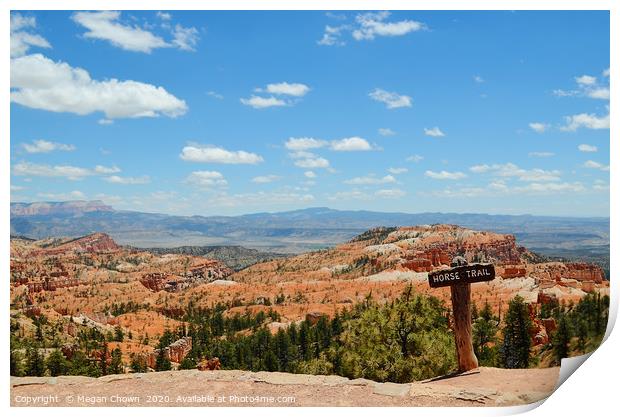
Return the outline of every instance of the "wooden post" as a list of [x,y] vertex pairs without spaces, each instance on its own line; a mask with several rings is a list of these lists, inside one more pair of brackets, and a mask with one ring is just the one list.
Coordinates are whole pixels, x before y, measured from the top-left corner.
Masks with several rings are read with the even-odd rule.
[[478,361],[473,350],[472,335],[471,312],[470,303],[471,305],[471,283],[451,285],[451,296],[454,319],[454,331],[458,362],[458,367],[460,372],[464,372],[478,367]]
[[495,278],[495,270],[492,264],[478,264],[468,265],[466,260],[462,257],[455,257],[451,264],[452,268],[430,272],[428,277],[430,288],[450,286],[451,290],[452,309],[454,320],[454,331],[458,362],[458,368],[461,373],[478,367],[478,361],[474,353],[472,339],[471,306],[471,283],[490,281]]

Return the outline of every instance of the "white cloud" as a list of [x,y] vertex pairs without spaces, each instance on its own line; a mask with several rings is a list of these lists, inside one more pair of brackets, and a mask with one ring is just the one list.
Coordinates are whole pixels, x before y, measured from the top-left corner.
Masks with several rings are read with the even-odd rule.
[[562,126],[560,129],[564,131],[575,131],[581,128],[596,129],[594,130],[603,129],[609,129],[610,125],[610,115],[608,114],[604,116],[598,116],[594,114],[582,113],[574,115],[565,117],[566,125]]
[[194,171],[186,178],[186,182],[204,188],[224,187],[228,184],[224,177],[220,172],[214,171]]
[[[136,26],[131,26],[120,22],[121,13],[116,11],[99,11],[97,12],[77,12],[71,17],[76,23],[89,30],[82,35],[87,38],[96,39],[107,41],[113,45],[122,49],[135,52],[151,53],[155,49],[173,47],[187,51],[194,51],[199,39],[199,34],[197,29],[193,27],[187,27],[177,24],[173,27],[166,23],[161,25],[170,29],[172,38],[170,42],[147,30]],[[170,21],[171,15],[167,13],[158,12],[156,16],[165,21]]]
[[437,137],[441,137],[445,136],[444,132],[443,132],[438,128],[440,127],[435,127],[428,129],[429,128],[424,128],[424,133],[426,136]]
[[320,148],[326,146],[327,142],[323,140],[307,137],[296,138],[292,137],[285,142],[285,146],[288,150],[297,151],[303,151],[311,149]]
[[396,132],[389,128],[380,128],[379,127],[378,132],[381,136],[392,136],[396,134]]
[[466,176],[463,172],[450,172],[443,170],[439,172],[431,171],[432,170],[427,170],[424,175],[430,178],[442,180],[457,180],[465,178]]
[[541,181],[560,181],[560,171],[556,170],[551,171],[535,168],[537,169],[525,170],[518,170],[518,172],[503,175],[506,176],[518,176],[519,180],[528,182]]
[[299,150],[299,151],[290,152],[289,155],[291,158],[296,159],[313,158],[317,157],[317,155],[311,152],[303,150]]
[[522,186],[510,187],[501,181],[496,181],[489,184],[485,187],[465,187],[456,189],[448,188],[432,192],[432,196],[451,198],[473,198],[483,196],[494,197],[500,194],[511,196],[522,194],[548,194],[571,193],[577,193],[586,191],[586,188],[579,182],[570,183],[552,182],[546,182],[540,183],[534,182]]
[[580,85],[586,85],[588,86],[595,85],[597,81],[596,77],[591,76],[587,75],[581,75],[583,76],[575,77],[575,81]]
[[71,17],[74,21],[89,30],[83,34],[83,37],[108,41],[115,46],[129,51],[149,53],[154,49],[168,47],[171,45],[160,37],[148,31],[135,26],[124,25],[118,21],[120,17],[120,12],[114,11],[99,11],[97,12],[77,12]]
[[110,174],[117,173],[121,171],[121,169],[115,166],[109,167],[104,166],[100,165],[97,165],[94,170],[96,173],[105,175]]
[[476,83],[483,83],[485,81],[481,76],[477,75],[476,74],[473,78]]
[[528,156],[533,157],[537,157],[542,158],[555,156],[555,153],[551,152],[530,152],[529,151]]
[[492,167],[486,164],[482,164],[480,165],[475,165],[469,168],[469,170],[475,173],[481,173],[488,172],[491,168]]
[[26,189],[26,187],[11,184],[10,187],[10,191],[13,192],[22,191]]
[[242,104],[258,109],[272,107],[291,106],[295,104],[295,100],[280,98],[273,96],[288,96],[297,98],[301,98],[310,91],[310,87],[304,84],[298,83],[292,83],[283,82],[269,84],[264,88],[256,88],[254,91],[258,93],[268,93],[273,95],[266,97],[253,95],[249,98],[241,98],[240,100]]
[[408,172],[408,169],[406,168],[392,168],[392,167],[388,169],[388,173],[389,172],[392,174],[396,175]]
[[161,115],[175,117],[184,114],[187,109],[186,103],[170,94],[164,88],[135,81],[121,81],[114,79],[100,81],[92,80],[86,70],[79,68],[74,68],[63,62],[55,62],[39,54],[35,54],[11,59],[11,101],[32,108],[57,112],[68,112],[84,115],[99,111],[103,112],[108,119],[121,118],[154,117]]
[[47,40],[40,35],[29,32],[28,30],[36,28],[36,19],[33,17],[25,17],[19,13],[11,13],[10,18],[10,54],[11,58],[21,56],[27,53],[30,47],[51,48],[51,46]]
[[595,99],[609,100],[610,98],[610,91],[609,87],[599,87],[588,90],[587,93],[588,97]]
[[27,143],[22,144],[25,151],[29,153],[48,153],[54,151],[73,151],[77,148],[73,145],[69,144],[65,144],[43,140],[36,140],[29,144]]
[[176,24],[172,32],[173,38],[171,43],[177,47],[181,50],[188,51],[192,51],[192,52],[196,50],[196,46],[199,40],[199,33],[197,29],[193,27],[184,27],[179,24]]
[[557,193],[568,192],[575,193],[585,191],[583,184],[577,182],[573,183],[556,183],[552,182],[544,183],[538,183],[534,182],[525,186],[521,186],[510,189],[510,192],[525,193]]
[[411,162],[417,163],[423,160],[424,158],[423,156],[415,154],[416,155],[412,155],[406,158],[406,161]]
[[382,89],[377,88],[368,94],[373,100],[381,102],[385,104],[388,109],[393,109],[412,106],[412,98],[409,96],[387,91]]
[[329,168],[330,165],[327,159],[320,157],[316,156],[314,157],[308,157],[300,159],[296,159],[294,163],[297,166],[301,168],[311,169],[322,168]]
[[356,185],[375,185],[382,184],[395,183],[396,179],[391,175],[387,175],[383,177],[376,177],[372,175],[362,177],[358,177],[343,181],[345,184]]
[[209,96],[217,99],[220,100],[224,99],[224,97],[223,95],[218,93],[214,91],[208,91],[206,94]]
[[240,98],[241,103],[247,106],[250,106],[256,109],[261,109],[265,108],[274,107],[286,106],[287,102],[281,99],[272,96],[268,97],[262,97],[253,95],[249,98]]
[[86,195],[83,192],[76,190],[66,193],[37,193],[37,197],[49,200],[57,201],[61,201],[74,200],[78,199],[82,200],[86,199]]
[[304,174],[305,177],[308,178],[316,178],[317,175],[312,171],[305,171]]
[[293,157],[300,158],[314,155],[310,153],[303,153],[304,151],[321,148],[328,146],[331,150],[344,152],[351,151],[369,151],[374,149],[372,145],[365,139],[358,137],[345,138],[328,142],[324,140],[307,137],[296,138],[290,137],[285,143],[285,147],[289,150],[296,151]]
[[422,30],[426,27],[423,23],[411,20],[405,20],[393,22],[385,22],[390,15],[386,10],[381,12],[375,12],[358,14],[355,19],[358,25],[357,29],[353,30],[352,35],[355,40],[371,40],[378,36],[392,37],[405,35],[409,33]]
[[591,160],[587,160],[583,165],[583,167],[593,169],[597,169],[603,171],[609,171],[610,168],[609,165],[605,165],[598,162]]
[[515,177],[522,181],[530,182],[537,181],[559,181],[560,179],[561,172],[557,170],[545,170],[537,168],[526,170],[512,163],[508,163],[504,164],[495,164],[489,165],[485,164],[481,165],[475,165],[469,168],[470,172],[479,173],[493,172],[494,175],[501,177]]
[[167,21],[171,20],[172,17],[170,13],[158,11],[156,14],[157,17],[162,20]]
[[578,146],[578,150],[582,152],[597,152],[598,150],[599,149],[595,146],[587,144],[581,144],[579,145]]
[[105,177],[102,179],[110,183],[116,184],[129,185],[135,185],[146,184],[150,183],[150,176],[132,177],[124,177],[113,175],[114,176]]
[[610,68],[608,68],[604,70],[602,74],[603,74],[604,77],[609,77],[610,75]]
[[553,90],[553,92],[554,95],[560,97],[570,97],[578,95],[580,92],[577,90],[570,90],[557,89]]
[[255,206],[264,207],[265,204],[286,204],[307,203],[315,200],[313,194],[286,191],[268,192],[259,191],[254,193],[231,194],[218,194],[210,197],[209,204],[213,206],[232,207],[241,207],[246,208],[249,206]]
[[[603,100],[610,100],[610,90],[608,85],[600,85],[596,77],[588,75],[583,75],[574,78],[579,89],[573,90],[569,90],[557,89],[553,91],[554,95],[561,97],[580,96]],[[604,78],[608,78],[608,72],[603,71]],[[602,80],[608,83],[609,80]]]
[[53,166],[47,165],[42,165],[26,162],[23,162],[13,165],[13,174],[17,176],[29,176],[52,177],[64,177],[73,180],[80,180],[87,176],[94,175],[93,171],[86,168],[77,167],[69,165],[57,165]]
[[330,149],[336,151],[368,151],[373,150],[373,147],[369,144],[367,140],[359,137],[351,137],[349,138],[345,138],[338,140],[331,141],[330,145]]
[[186,161],[206,163],[237,164],[255,164],[263,162],[263,158],[257,154],[244,151],[230,151],[223,148],[213,146],[191,145],[183,147],[180,157]]
[[282,95],[287,95],[297,97],[302,97],[308,93],[310,89],[307,85],[299,83],[292,83],[283,82],[277,83],[268,84],[264,90],[258,88],[256,92],[260,92],[264,91],[271,94]]
[[538,122],[531,122],[533,123],[529,123],[529,127],[533,130],[538,133],[542,133],[546,131],[548,129],[549,125],[544,123]]
[[471,198],[480,196],[489,193],[487,189],[480,187],[462,187],[455,189],[449,187],[442,190],[436,190],[431,192],[430,194],[436,197],[453,198]]
[[[354,24],[343,24],[336,26],[326,25],[321,39],[316,42],[320,45],[327,46],[342,46],[346,45],[343,35],[349,32],[356,41],[368,40],[372,40],[378,37],[392,37],[403,36],[410,33],[426,29],[426,25],[424,23],[411,20],[405,20],[390,22],[387,20],[391,12],[384,11],[380,12],[367,12],[356,15]],[[346,15],[343,19],[337,20],[346,20]]]
[[114,123],[113,120],[107,119],[100,119],[96,122],[100,125],[110,125]]
[[402,197],[407,194],[406,193],[406,192],[400,189],[381,189],[376,192],[375,195],[379,197],[386,198],[398,198]]
[[282,178],[281,177],[276,175],[266,175],[264,176],[257,176],[253,178],[252,177],[252,182],[260,184],[270,183],[278,180]]
[[356,190],[336,192],[335,194],[328,196],[328,200],[332,201],[351,200],[370,200],[371,196],[365,192],[355,189]]
[[343,41],[341,39],[342,32],[349,29],[351,27],[347,25],[334,26],[326,25],[324,31],[323,37],[316,42],[320,45],[327,46],[343,46],[347,43]]

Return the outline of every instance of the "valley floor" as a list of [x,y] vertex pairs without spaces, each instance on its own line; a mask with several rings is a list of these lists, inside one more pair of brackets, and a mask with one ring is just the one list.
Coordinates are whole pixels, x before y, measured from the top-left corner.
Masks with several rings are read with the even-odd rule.
[[503,369],[482,367],[461,375],[407,384],[379,383],[363,379],[351,380],[337,376],[321,376],[272,372],[226,371],[199,371],[195,370],[113,375],[97,378],[75,376],[51,377],[11,377],[11,406],[39,406],[225,406],[504,406],[528,404],[544,399],[552,393],[558,381],[559,367],[542,369]]

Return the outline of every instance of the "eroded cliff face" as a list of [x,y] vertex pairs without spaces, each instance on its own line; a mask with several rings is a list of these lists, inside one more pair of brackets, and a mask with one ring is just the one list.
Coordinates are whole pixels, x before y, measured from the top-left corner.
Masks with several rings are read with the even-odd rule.
[[[123,352],[152,353],[158,336],[167,328],[178,328],[188,306],[209,307],[219,302],[230,305],[229,314],[275,310],[283,319],[269,328],[276,329],[305,318],[309,314],[330,316],[363,300],[369,294],[381,302],[388,302],[399,296],[407,285],[413,285],[416,291],[432,295],[450,304],[450,288],[431,289],[428,284],[428,272],[448,267],[455,256],[464,256],[468,262],[489,262],[496,266],[496,279],[491,282],[472,284],[472,298],[479,306],[488,301],[497,313],[506,309],[508,301],[518,294],[536,309],[542,304],[557,301],[577,301],[588,293],[608,294],[609,284],[599,266],[583,263],[543,262],[533,253],[518,245],[514,236],[466,229],[451,225],[425,225],[410,227],[373,229],[344,244],[332,248],[260,263],[234,273],[222,263],[201,257],[181,254],[156,254],[119,247],[108,235],[97,233],[77,239],[49,239],[38,241],[11,239],[11,307],[30,316],[43,314],[51,320],[66,320],[73,316],[88,315],[91,325],[111,326],[109,313],[115,310],[115,325],[121,326],[126,334],[133,332],[133,340],[123,342]],[[532,337],[536,344],[548,342],[550,323],[537,322]],[[138,341],[147,337],[154,342],[144,346]]]

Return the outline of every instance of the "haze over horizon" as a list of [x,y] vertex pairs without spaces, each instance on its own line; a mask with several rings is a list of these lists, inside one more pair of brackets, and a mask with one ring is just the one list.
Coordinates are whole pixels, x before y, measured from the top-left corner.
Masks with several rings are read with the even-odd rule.
[[[363,212],[381,214],[397,214],[412,215],[429,214],[452,215],[471,215],[494,216],[519,216],[573,218],[580,218],[587,219],[592,218],[609,219],[609,216],[584,216],[538,215],[530,213],[510,213],[512,214],[500,213],[468,212],[446,211],[385,211],[367,210],[362,208],[344,209],[337,209],[327,206],[309,206],[286,210],[260,211],[243,212],[238,214],[218,213],[205,215],[200,213],[186,214],[180,214],[152,211],[146,211],[143,213],[162,214],[172,216],[184,216],[191,217],[195,216],[210,217],[228,217],[249,216],[263,214],[284,214],[298,212],[314,212],[320,210],[334,212]],[[107,204],[101,200],[69,200],[67,201],[44,201],[22,202],[21,201],[11,202],[11,205],[55,204],[90,203],[100,203],[113,210],[119,212],[135,212],[139,213],[142,211],[129,209],[118,209],[112,205]]]
[[92,12],[11,12],[11,202],[100,200],[118,209],[177,215],[233,215],[324,207],[346,210],[411,213],[434,212],[451,213],[522,214],[581,217],[609,217],[609,12],[450,12],[446,11],[368,12],[154,12],[150,11]]

